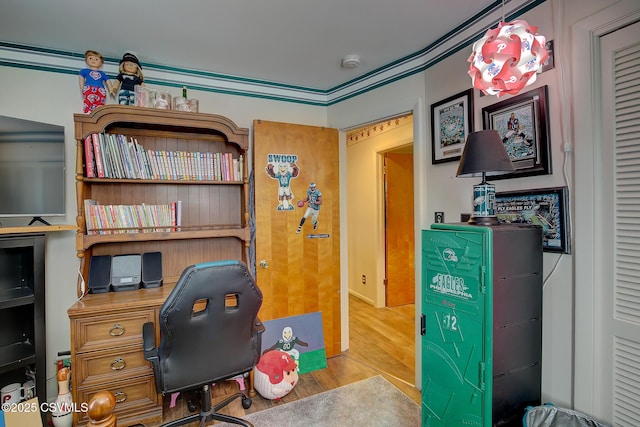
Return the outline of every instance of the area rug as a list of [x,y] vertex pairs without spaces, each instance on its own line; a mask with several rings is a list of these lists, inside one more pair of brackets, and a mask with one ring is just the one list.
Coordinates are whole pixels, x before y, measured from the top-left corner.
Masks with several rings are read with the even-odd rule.
[[[388,381],[381,376],[376,376],[371,378],[285,404],[247,415],[244,419],[251,422],[256,427],[334,427],[376,427],[401,426],[405,427],[420,426],[420,408],[417,404]],[[230,424],[222,423],[217,425],[231,426]]]

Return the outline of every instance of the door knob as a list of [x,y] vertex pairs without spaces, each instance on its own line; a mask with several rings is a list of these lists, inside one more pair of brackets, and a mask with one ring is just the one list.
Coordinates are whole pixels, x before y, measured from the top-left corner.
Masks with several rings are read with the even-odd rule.
[[261,268],[266,269],[270,266],[269,265],[268,261],[264,260],[261,260],[259,264]]

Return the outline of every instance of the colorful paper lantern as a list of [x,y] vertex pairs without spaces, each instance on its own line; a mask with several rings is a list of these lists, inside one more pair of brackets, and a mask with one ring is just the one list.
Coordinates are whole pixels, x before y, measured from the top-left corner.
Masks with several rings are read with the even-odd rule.
[[547,59],[549,54],[545,47],[545,37],[537,33],[537,26],[530,26],[525,20],[516,20],[510,23],[500,22],[496,29],[489,29],[483,37],[474,43],[472,53],[468,60],[471,64],[468,73],[472,77],[473,86],[487,94],[501,96],[505,94],[516,94],[536,80],[536,72]]

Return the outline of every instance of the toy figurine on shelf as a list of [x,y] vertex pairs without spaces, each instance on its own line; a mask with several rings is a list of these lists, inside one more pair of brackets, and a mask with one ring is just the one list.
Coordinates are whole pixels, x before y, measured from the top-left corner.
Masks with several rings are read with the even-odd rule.
[[103,64],[103,56],[98,52],[91,50],[86,50],[84,57],[88,68],[81,69],[79,75],[79,84],[83,100],[83,112],[88,113],[92,111],[97,107],[106,104],[107,89],[111,94],[114,90],[107,74],[100,69]]
[[141,66],[135,53],[131,52],[126,52],[120,62],[119,69],[119,73],[116,78],[116,83],[112,91],[112,95],[117,92],[117,99],[119,104],[126,105],[135,105],[135,86],[139,85],[144,87],[144,79]]

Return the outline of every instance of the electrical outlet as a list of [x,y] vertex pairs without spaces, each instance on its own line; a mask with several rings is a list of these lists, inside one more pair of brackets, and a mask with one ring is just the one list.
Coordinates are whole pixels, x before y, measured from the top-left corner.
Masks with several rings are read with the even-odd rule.
[[362,280],[362,284],[366,284],[366,275],[363,274],[362,277],[361,282]]
[[434,218],[434,222],[437,223],[444,223],[444,212],[435,212]]

